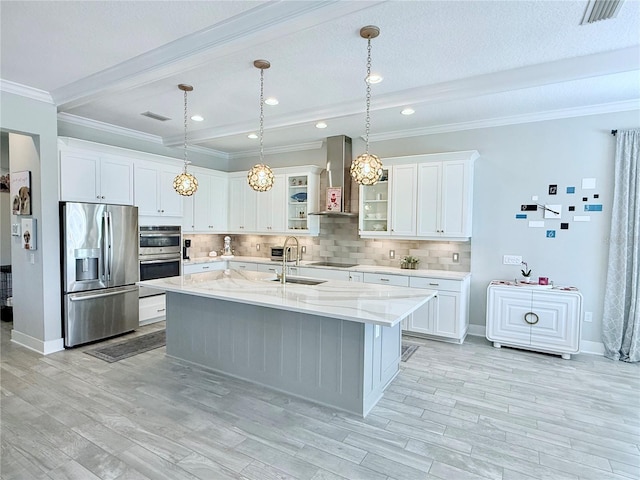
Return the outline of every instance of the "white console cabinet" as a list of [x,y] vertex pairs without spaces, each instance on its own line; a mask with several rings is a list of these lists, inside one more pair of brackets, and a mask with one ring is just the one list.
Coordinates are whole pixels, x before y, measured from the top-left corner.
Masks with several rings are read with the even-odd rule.
[[571,354],[579,353],[582,310],[582,295],[575,289],[567,290],[534,285],[529,286],[507,282],[494,281],[488,286],[487,301],[486,336],[498,349],[503,345],[562,355],[563,359],[569,359]]

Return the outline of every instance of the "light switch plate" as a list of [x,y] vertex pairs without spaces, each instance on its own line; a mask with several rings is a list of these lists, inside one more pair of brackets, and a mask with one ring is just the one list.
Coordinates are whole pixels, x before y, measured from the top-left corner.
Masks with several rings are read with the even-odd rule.
[[521,265],[522,261],[522,256],[512,255],[504,255],[503,258],[503,264],[508,265]]

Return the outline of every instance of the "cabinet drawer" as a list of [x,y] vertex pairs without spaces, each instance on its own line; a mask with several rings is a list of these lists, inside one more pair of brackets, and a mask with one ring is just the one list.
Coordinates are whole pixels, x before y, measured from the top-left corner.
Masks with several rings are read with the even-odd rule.
[[371,283],[388,285],[408,287],[409,285],[409,277],[398,275],[375,274],[369,273],[364,273],[364,283]]
[[191,274],[207,272],[224,269],[224,262],[212,262],[208,263],[197,264],[187,265],[183,265],[183,275]]
[[229,268],[232,269],[239,270],[256,271],[258,270],[257,265],[256,263],[244,262],[233,261],[229,261]]
[[443,279],[427,277],[410,277],[409,284],[412,288],[419,288],[459,292],[462,290],[462,281],[449,279]]
[[166,312],[166,297],[163,293],[162,295],[156,295],[139,299],[139,320],[140,324],[149,323],[148,320],[165,318]]
[[282,269],[282,265],[277,263],[273,263],[271,264],[257,264],[257,270],[261,272],[274,273],[274,274],[279,273],[280,273]]

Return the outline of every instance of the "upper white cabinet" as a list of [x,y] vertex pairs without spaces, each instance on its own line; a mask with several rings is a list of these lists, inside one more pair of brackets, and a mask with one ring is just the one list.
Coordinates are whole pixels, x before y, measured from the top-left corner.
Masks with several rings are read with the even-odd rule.
[[198,190],[190,197],[183,197],[185,212],[183,224],[183,231],[202,233],[225,233],[228,229],[228,181],[226,173],[202,168],[193,167],[188,170],[195,176],[198,182]]
[[102,154],[95,152],[85,152],[72,149],[60,148],[60,200],[69,201],[134,205],[133,186],[133,161],[128,158]]
[[418,220],[418,236],[424,236],[466,238],[471,237],[472,221],[472,163],[464,161],[444,161],[418,165],[418,183],[419,187],[418,196],[419,213]]
[[183,213],[183,203],[182,198],[173,188],[173,179],[183,170],[179,166],[147,161],[135,161],[134,178],[134,199],[138,209],[139,216],[182,217]]
[[[274,183],[271,189],[266,192],[261,192],[256,194],[256,231],[262,233],[267,233],[284,232],[286,223],[285,220],[285,197],[286,193],[285,174],[278,174],[274,176]],[[245,188],[250,188],[246,182],[245,183]]]
[[254,233],[257,229],[257,210],[258,195],[265,192],[256,192],[249,186],[246,177],[246,173],[232,173],[229,178],[229,219],[228,224],[230,233]]
[[473,166],[475,159],[480,156],[476,150],[438,154],[430,154],[384,159],[385,172],[377,185],[360,187],[360,235],[364,237],[378,237],[393,236],[406,239],[426,239],[465,240],[471,237],[472,220]]
[[248,185],[245,172],[234,172],[229,175],[229,233],[244,233],[312,235],[317,235],[319,230],[319,218],[307,214],[317,210],[319,177],[320,168],[313,166],[274,169],[274,186],[266,192],[256,192]]

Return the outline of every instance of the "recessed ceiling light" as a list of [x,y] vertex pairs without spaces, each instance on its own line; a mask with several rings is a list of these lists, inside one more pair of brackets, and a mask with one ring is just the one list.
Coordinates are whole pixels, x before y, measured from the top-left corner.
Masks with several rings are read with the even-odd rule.
[[205,118],[200,115],[193,115],[191,118],[191,120],[198,122],[200,122],[204,120],[204,119]]
[[367,77],[366,81],[370,84],[377,84],[381,82],[382,82],[383,78],[381,75],[377,74],[371,74]]
[[247,137],[250,139],[257,139],[258,137],[258,135],[254,133],[250,133],[252,134],[248,134]]
[[404,108],[401,112],[402,115],[411,115],[415,113],[415,110],[411,108],[407,107],[409,108]]
[[327,124],[324,122],[319,122],[315,124],[316,128],[322,129],[327,128]]
[[266,99],[265,99],[264,103],[271,106],[278,105],[279,103],[278,99],[274,97],[270,97]]

